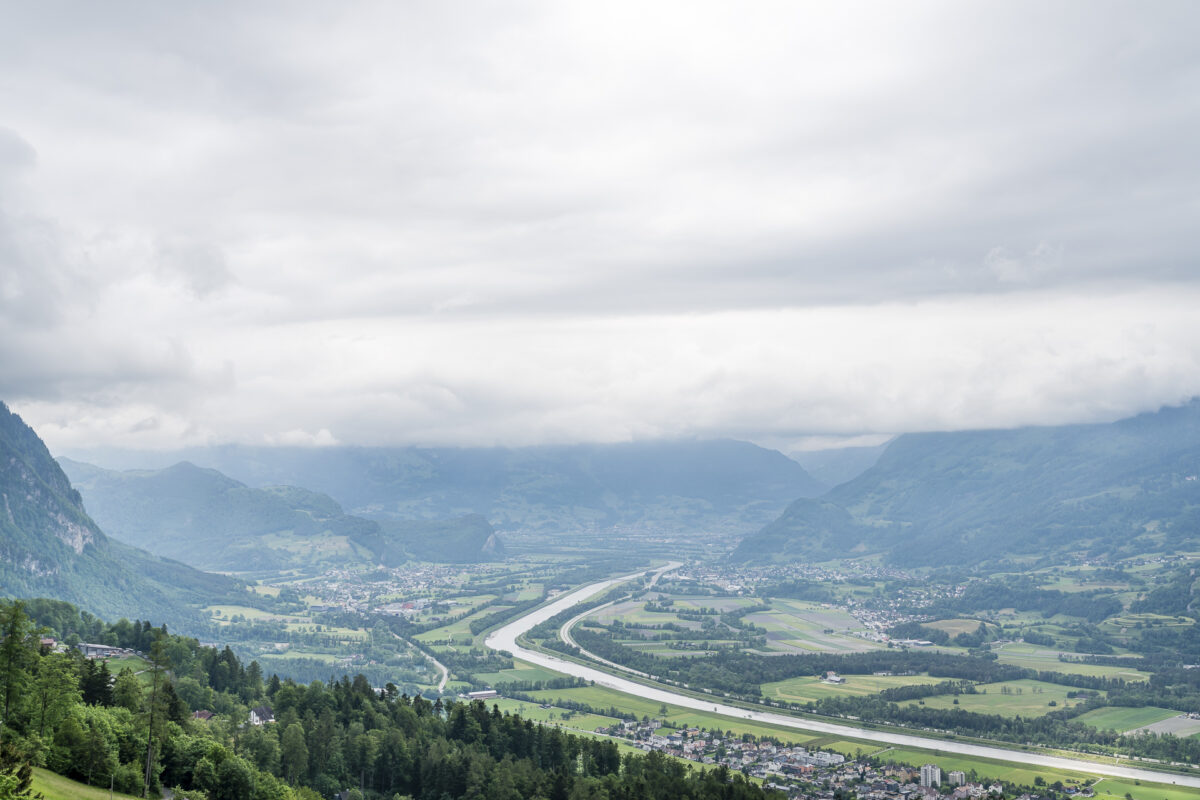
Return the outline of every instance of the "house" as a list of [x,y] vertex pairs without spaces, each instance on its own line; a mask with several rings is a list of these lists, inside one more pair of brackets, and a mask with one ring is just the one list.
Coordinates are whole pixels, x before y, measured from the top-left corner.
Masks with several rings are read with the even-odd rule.
[[831,684],[845,684],[845,679],[837,674],[835,671],[828,671],[825,676],[824,682]]
[[81,643],[76,646],[87,659],[108,658],[120,654],[125,651],[121,648],[101,644]]
[[251,710],[249,716],[249,722],[253,725],[257,726],[269,723],[273,723],[275,721],[272,710],[265,706],[260,706]]
[[198,710],[193,713],[193,719],[203,721],[210,720],[214,716],[212,711],[204,710]]

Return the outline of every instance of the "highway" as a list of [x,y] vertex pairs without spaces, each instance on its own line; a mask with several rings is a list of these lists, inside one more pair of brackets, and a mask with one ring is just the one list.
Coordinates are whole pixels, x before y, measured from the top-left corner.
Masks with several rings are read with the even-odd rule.
[[[867,729],[847,724],[804,719],[768,711],[749,710],[678,693],[666,687],[650,686],[554,656],[520,647],[516,641],[520,635],[557,614],[615,586],[646,573],[641,572],[597,582],[568,593],[495,631],[486,638],[486,644],[492,649],[510,652],[514,657],[545,668],[593,682],[597,685],[642,698],[738,719],[746,719],[800,730],[836,735],[902,747],[913,747],[1029,765],[1069,770],[1089,774],[1200,788],[1200,776],[1165,773],[1130,766],[1110,765],[1028,751],[1020,751],[959,741],[928,738],[917,735]],[[659,575],[679,565],[670,564],[658,571]]]

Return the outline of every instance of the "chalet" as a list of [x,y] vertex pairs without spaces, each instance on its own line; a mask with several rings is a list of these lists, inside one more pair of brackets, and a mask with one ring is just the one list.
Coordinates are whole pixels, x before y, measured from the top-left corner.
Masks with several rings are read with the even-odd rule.
[[260,706],[251,710],[249,714],[249,722],[253,725],[258,726],[269,723],[273,723],[275,721],[272,710],[265,706]]
[[212,711],[204,710],[198,710],[193,713],[193,719],[203,721],[210,720],[214,716]]

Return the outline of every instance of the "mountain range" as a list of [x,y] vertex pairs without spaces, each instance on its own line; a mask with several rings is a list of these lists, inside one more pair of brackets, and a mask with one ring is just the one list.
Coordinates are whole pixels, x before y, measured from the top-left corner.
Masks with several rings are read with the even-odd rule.
[[1027,561],[1068,556],[1117,557],[1185,548],[1195,550],[1200,534],[1200,400],[1186,404],[1111,423],[965,432],[908,434],[896,438],[866,472],[819,497],[798,499],[776,520],[743,540],[731,557],[736,561],[820,560],[879,553],[899,565],[971,565],[1004,560]]
[[[737,440],[669,441],[512,448],[257,447],[229,446],[112,458],[112,454],[78,455],[109,466],[123,462],[145,467],[151,457],[172,463],[183,460],[217,471],[248,487],[301,486],[330,497],[350,514],[379,521],[441,520],[468,515],[482,515],[499,531],[532,531],[556,535],[582,530],[602,530],[616,526],[649,532],[729,533],[743,535],[763,527],[797,497],[818,496],[826,487],[811,477],[802,466],[778,452]],[[84,474],[79,474],[83,494],[100,514],[99,499],[91,499]]]
[[337,564],[363,563],[395,566],[413,558],[457,562],[485,560],[502,554],[503,548],[487,520],[477,515],[431,522],[380,522],[348,514],[330,496],[291,485],[252,488],[215,470],[183,462],[158,470],[112,471],[63,457],[58,461],[101,528],[116,539],[203,569],[245,572],[297,568],[313,572]]

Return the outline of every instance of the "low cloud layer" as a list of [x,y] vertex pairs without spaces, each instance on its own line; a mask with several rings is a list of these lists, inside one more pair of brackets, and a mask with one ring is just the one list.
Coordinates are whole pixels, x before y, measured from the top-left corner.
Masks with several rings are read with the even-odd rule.
[[0,394],[58,449],[105,446],[166,448],[206,442],[508,444],[678,436],[732,436],[779,443],[807,437],[1110,419],[1200,395],[1200,283],[1194,243],[1200,64],[1189,36],[1199,16],[1190,4],[1017,4],[669,5],[532,3],[502,8],[473,4],[213,5],[201,10],[116,4],[81,8],[45,3],[14,10],[0,41],[0,195]]

